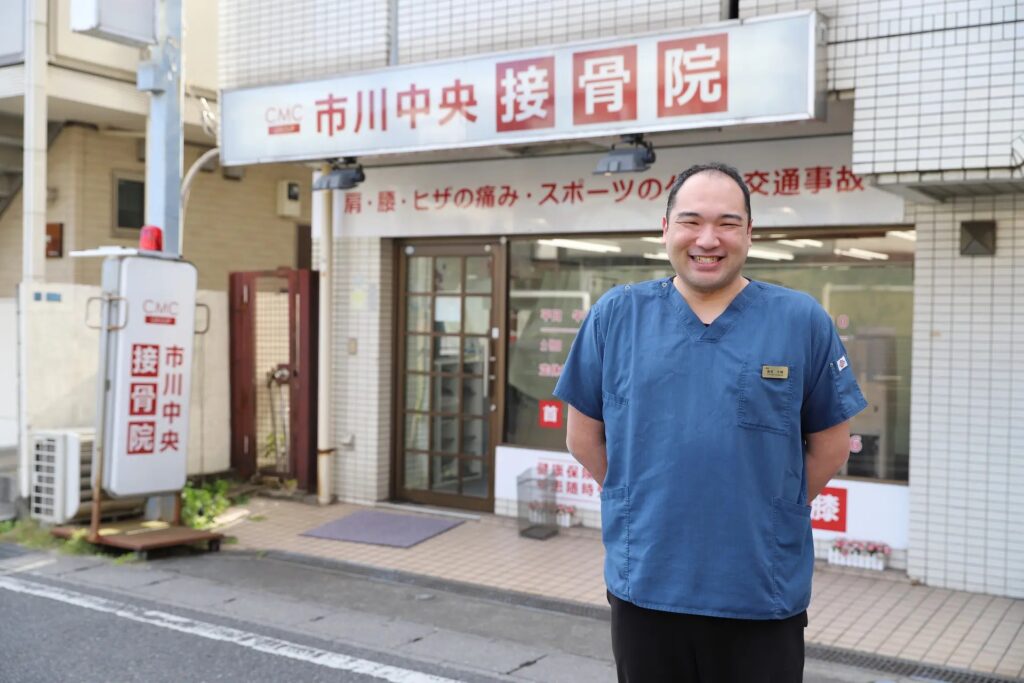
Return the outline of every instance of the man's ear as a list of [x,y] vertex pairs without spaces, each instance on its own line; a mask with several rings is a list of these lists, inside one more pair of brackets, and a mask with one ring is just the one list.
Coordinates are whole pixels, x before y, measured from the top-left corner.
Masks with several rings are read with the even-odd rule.
[[662,232],[661,241],[664,245],[666,242],[666,235],[668,226],[668,222],[667,218],[663,216],[661,220],[662,226]]

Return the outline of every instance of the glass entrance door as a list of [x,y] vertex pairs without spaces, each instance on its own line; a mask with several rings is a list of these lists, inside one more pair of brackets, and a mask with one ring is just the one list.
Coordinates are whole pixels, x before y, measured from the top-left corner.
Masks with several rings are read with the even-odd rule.
[[398,357],[397,489],[400,497],[417,502],[478,510],[493,510],[493,478],[494,448],[499,438],[504,354],[504,267],[502,246],[497,242],[447,244],[407,243],[401,248]]

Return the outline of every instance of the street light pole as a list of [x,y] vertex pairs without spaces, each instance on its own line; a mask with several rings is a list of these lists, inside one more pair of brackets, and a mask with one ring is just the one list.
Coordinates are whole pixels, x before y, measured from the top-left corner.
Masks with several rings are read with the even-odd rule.
[[151,48],[149,61],[139,65],[137,85],[138,89],[151,94],[150,112],[147,124],[146,150],[145,219],[146,224],[159,226],[163,231],[163,250],[169,254],[181,256],[181,230],[180,197],[183,166],[183,137],[182,114],[183,99],[182,74],[182,0],[160,0],[157,5],[158,17],[157,43]]

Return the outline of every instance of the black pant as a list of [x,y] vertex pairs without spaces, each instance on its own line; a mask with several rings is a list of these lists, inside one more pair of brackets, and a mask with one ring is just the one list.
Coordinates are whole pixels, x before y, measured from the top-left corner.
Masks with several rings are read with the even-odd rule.
[[611,610],[612,645],[620,683],[798,683],[802,681],[804,661],[804,629],[808,623],[806,611],[783,620],[762,621],[711,617],[644,609],[608,593]]

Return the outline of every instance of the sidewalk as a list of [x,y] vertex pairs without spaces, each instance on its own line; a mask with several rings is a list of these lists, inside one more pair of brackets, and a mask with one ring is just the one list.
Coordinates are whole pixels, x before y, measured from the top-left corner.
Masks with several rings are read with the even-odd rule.
[[[598,530],[571,528],[544,542],[519,537],[515,519],[483,514],[408,550],[304,537],[300,533],[363,508],[346,504],[317,507],[282,500],[254,498],[246,506],[253,514],[224,530],[239,540],[230,549],[275,551],[416,574],[587,605],[596,608],[607,609],[602,571],[603,551]],[[838,569],[820,563],[816,568],[807,639],[810,651],[843,650],[1013,678],[1024,677],[1024,601],[914,585],[902,572]]]

